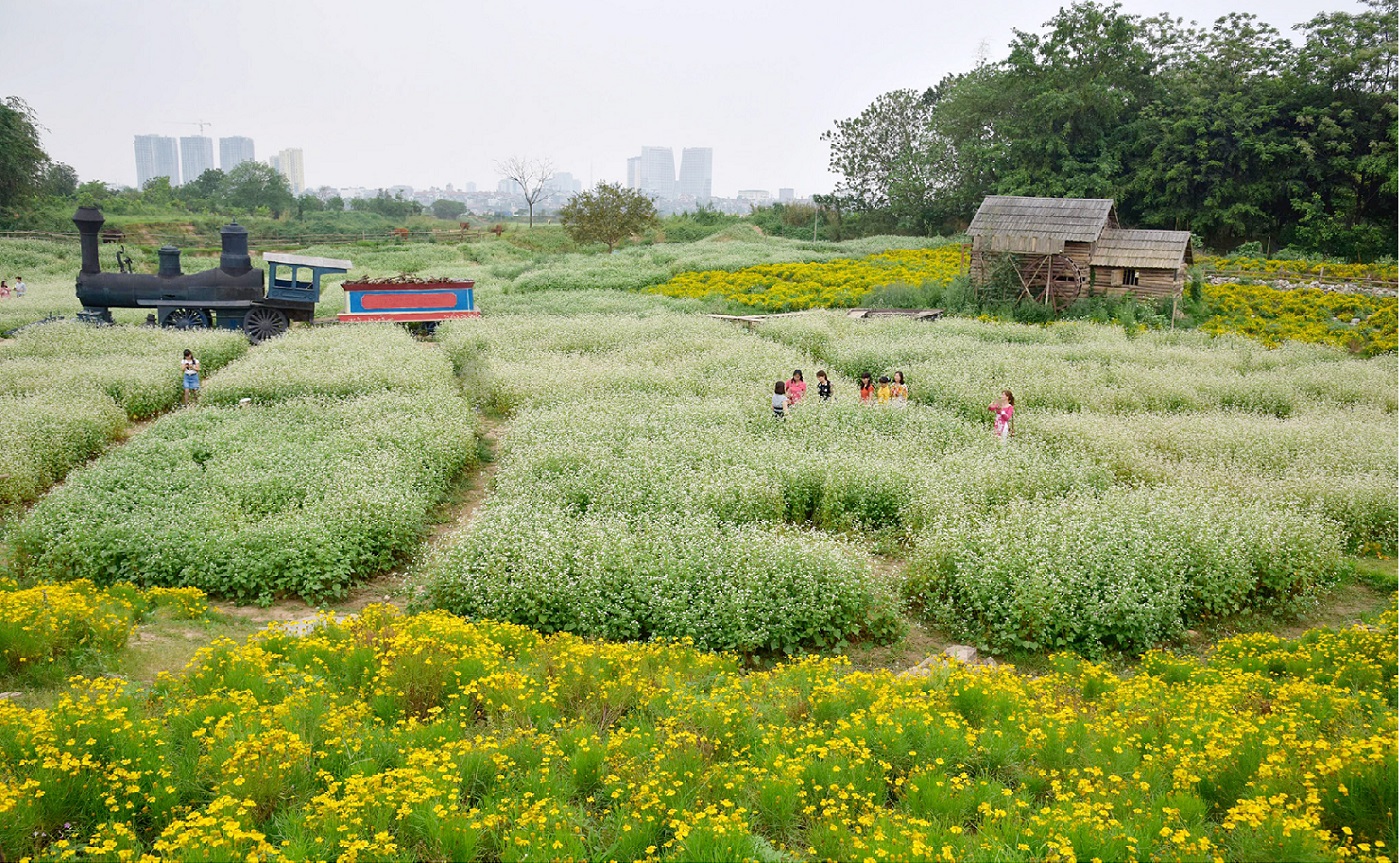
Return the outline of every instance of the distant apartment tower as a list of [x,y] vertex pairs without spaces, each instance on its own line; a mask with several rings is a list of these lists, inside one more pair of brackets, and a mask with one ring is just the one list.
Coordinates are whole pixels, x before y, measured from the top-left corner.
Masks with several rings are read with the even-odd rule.
[[582,183],[569,172],[556,172],[548,182],[549,192],[556,194],[572,194],[582,191]]
[[778,193],[778,201],[784,203],[790,203],[795,201],[795,193],[793,188],[779,188]]
[[676,177],[674,156],[672,148],[645,146],[642,150],[634,165],[632,159],[628,159],[629,187],[643,192],[659,200],[670,200],[676,197]]
[[227,172],[243,162],[255,161],[254,141],[250,138],[238,136],[232,137],[223,137],[219,139],[220,163],[221,170]]
[[213,143],[211,138],[203,136],[188,136],[180,138],[181,183],[190,183],[197,179],[206,171],[214,168]]
[[163,176],[169,178],[172,185],[177,185],[179,180],[179,169],[176,138],[156,135],[136,135],[134,141],[138,188],[143,188],[147,182],[154,178]]
[[303,154],[301,148],[288,148],[269,158],[269,164],[279,173],[286,177],[293,195],[300,196],[305,189]]
[[712,196],[712,148],[683,148],[678,185],[678,193],[680,197],[693,199],[698,202],[707,202]]

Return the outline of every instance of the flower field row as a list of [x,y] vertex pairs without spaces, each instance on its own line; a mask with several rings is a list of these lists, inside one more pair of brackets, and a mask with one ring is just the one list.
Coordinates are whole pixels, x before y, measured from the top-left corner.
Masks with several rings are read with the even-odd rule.
[[472,624],[439,612],[406,617],[372,606],[359,618],[294,637],[274,627],[243,644],[218,641],[147,694],[111,678],[86,681],[47,710],[0,703],[0,855],[6,859],[509,860],[540,859],[695,860],[779,859],[1031,860],[1392,859],[1395,836],[1395,615],[1390,611],[1376,627],[1312,631],[1296,641],[1256,636],[1227,640],[1209,660],[1150,653],[1132,677],[1065,656],[1036,678],[1001,669],[935,666],[924,676],[854,673],[839,659],[807,659],[758,673],[740,673],[736,659],[676,643],[612,644],[496,623]]
[[[608,637],[691,635],[703,646],[748,650],[817,646],[886,631],[887,603],[872,586],[860,586],[867,622],[849,616],[839,635],[793,638],[825,627],[826,561],[840,561],[852,584],[873,585],[861,548],[911,557],[905,599],[956,635],[992,647],[1142,650],[1207,618],[1252,608],[1283,612],[1307,605],[1346,570],[1345,553],[1374,544],[1390,549],[1398,529],[1392,365],[1299,346],[1272,352],[1243,340],[1150,335],[1129,344],[1117,329],[1085,325],[1048,329],[970,322],[851,322],[831,314],[764,325],[762,340],[733,327],[657,309],[644,316],[575,316],[547,321],[528,315],[496,315],[489,328],[443,329],[446,350],[488,367],[482,387],[496,407],[514,411],[489,507],[430,570],[426,601],[463,614]],[[832,369],[836,400],[801,404],[776,425],[765,405],[772,378],[810,364],[788,346],[809,348]],[[723,615],[728,630],[680,629],[655,595],[676,592],[713,604],[703,585],[727,580],[734,594]],[[855,397],[855,373],[909,372],[915,404],[902,411],[862,407]],[[985,402],[1005,385],[1018,392],[1022,409],[1013,446],[1000,447],[988,432]],[[763,631],[748,628],[745,601],[781,584],[792,585]]]
[[154,608],[168,608],[176,619],[201,618],[209,608],[202,592],[188,588],[154,588],[144,592],[124,584],[101,590],[86,580],[21,588],[13,582],[0,580],[0,677],[11,680],[42,680],[57,668],[61,670],[83,656],[111,655],[124,646],[140,617]]
[[474,618],[504,619],[542,629],[613,638],[689,637],[702,647],[751,653],[828,647],[853,638],[888,639],[900,628],[891,595],[875,584],[867,553],[831,535],[784,525],[781,487],[753,471],[754,459],[741,456],[748,445],[762,446],[759,463],[774,451],[769,417],[745,418],[743,391],[792,366],[792,352],[705,319],[663,313],[641,318],[582,315],[542,324],[534,315],[495,316],[489,328],[446,326],[439,337],[461,366],[489,364],[482,387],[493,405],[514,411],[490,503],[467,530],[453,538],[428,568],[422,602]]
[[1290,341],[1325,344],[1368,356],[1394,352],[1399,345],[1396,313],[1399,307],[1397,298],[1327,291],[1311,288],[1279,289],[1261,285],[1228,284],[1205,286],[1204,294],[1213,314],[1200,324],[1202,330],[1212,333],[1233,333],[1256,339],[1271,347]]
[[946,284],[962,270],[966,250],[959,244],[947,244],[934,249],[894,250],[877,253],[858,259],[842,258],[823,262],[756,265],[735,271],[709,270],[680,273],[665,283],[647,290],[666,296],[699,299],[716,296],[765,312],[780,312],[816,308],[853,307],[869,290],[897,283],[919,286],[927,283]]
[[0,464],[0,519],[34,500],[77,465],[99,453],[109,443],[121,437],[129,419],[153,415],[178,403],[181,394],[178,359],[186,346],[198,352],[206,374],[217,370],[247,351],[246,339],[231,333],[179,333],[142,328],[116,327],[97,328],[78,324],[55,323],[22,332],[17,338],[0,341]]
[[1326,277],[1341,280],[1374,280],[1395,282],[1399,277],[1399,267],[1392,263],[1384,264],[1362,264],[1317,260],[1291,259],[1267,259],[1249,256],[1231,255],[1205,259],[1213,268],[1228,272],[1241,272],[1263,276],[1289,275]]
[[[211,404],[164,417],[143,434],[91,464],[37,504],[10,532],[17,564],[24,577],[58,579],[87,578],[103,586],[124,579],[143,585],[191,586],[234,599],[265,601],[282,592],[312,599],[342,595],[348,584],[383,570],[416,547],[429,516],[455,476],[475,459],[474,417],[469,403],[460,397],[447,357],[393,327],[367,327],[290,333],[227,370],[231,383],[210,382]],[[401,390],[376,372],[387,361],[394,362]],[[256,399],[250,406],[236,405],[243,397]]]

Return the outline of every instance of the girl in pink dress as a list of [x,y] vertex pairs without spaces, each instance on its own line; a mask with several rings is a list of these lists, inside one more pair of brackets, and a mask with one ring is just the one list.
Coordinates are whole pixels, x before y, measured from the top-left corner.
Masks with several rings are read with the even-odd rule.
[[1003,390],[1002,397],[987,407],[994,415],[994,432],[1001,443],[1005,443],[1013,432],[1014,396],[1010,390]]
[[804,381],[802,371],[798,369],[793,372],[792,378],[786,382],[786,394],[788,397],[789,404],[794,405],[800,401],[804,396],[807,386]]

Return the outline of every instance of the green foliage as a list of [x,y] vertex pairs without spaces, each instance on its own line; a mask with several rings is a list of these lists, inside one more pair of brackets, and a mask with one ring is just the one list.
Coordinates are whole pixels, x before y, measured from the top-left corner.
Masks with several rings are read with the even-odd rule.
[[[192,586],[235,599],[266,601],[283,592],[313,600],[342,595],[350,583],[381,571],[415,547],[430,513],[457,474],[477,457],[470,404],[458,396],[449,360],[391,326],[365,325],[288,334],[227,369],[228,384],[208,383],[211,404],[163,417],[143,434],[110,453],[37,504],[10,534],[22,574],[63,580],[85,577],[104,585],[124,580],[144,585]],[[375,373],[380,367],[393,370],[391,380]],[[237,406],[241,397],[256,399],[250,407]]]
[[430,209],[433,215],[439,219],[450,220],[456,220],[466,211],[466,205],[460,202],[442,199],[438,199],[431,204]]
[[403,198],[401,194],[391,196],[384,190],[380,190],[376,196],[371,198],[356,198],[350,202],[351,210],[375,213],[393,219],[402,219],[421,213],[423,209],[421,205],[414,201]]
[[17,208],[24,204],[41,189],[49,166],[49,157],[42,147],[36,118],[31,108],[19,97],[11,96],[0,102],[0,219],[8,219]]
[[865,217],[883,217],[887,231],[923,231],[930,225],[965,224],[985,194],[1115,198],[1123,223],[1194,231],[1218,248],[1253,239],[1271,247],[1291,243],[1312,251],[1363,259],[1393,253],[1399,173],[1396,151],[1396,46],[1399,12],[1391,1],[1373,0],[1360,12],[1323,13],[1299,27],[1295,42],[1249,14],[1230,14],[1202,30],[1165,16],[1147,18],[1090,0],[1061,9],[1039,32],[1017,30],[1005,58],[947,78],[923,94],[908,89],[881,95],[858,117],[842,121],[823,137],[832,143],[832,170],[842,178],[833,199]]
[[574,195],[560,211],[559,218],[570,238],[581,244],[600,242],[606,244],[610,252],[624,239],[656,223],[656,209],[650,198],[641,192],[610,183],[599,183],[595,188]]

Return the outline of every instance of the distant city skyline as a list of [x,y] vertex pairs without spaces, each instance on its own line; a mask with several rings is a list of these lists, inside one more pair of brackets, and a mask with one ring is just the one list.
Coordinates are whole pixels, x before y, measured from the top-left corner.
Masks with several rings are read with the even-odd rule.
[[[831,190],[836,181],[822,134],[893,89],[926,87],[1006,56],[1016,31],[1038,34],[1065,4],[1060,0],[993,0],[977,5],[910,4],[901,0],[870,0],[856,8],[833,0],[764,4],[723,1],[672,5],[659,17],[617,0],[582,5],[540,0],[525,6],[409,0],[387,9],[360,3],[148,0],[117,4],[62,0],[0,0],[0,19],[15,50],[0,95],[20,97],[34,110],[48,154],[86,179],[134,186],[139,180],[129,144],[135,135],[183,135],[246,136],[256,141],[260,158],[293,147],[304,149],[306,185],[495,185],[493,165],[508,158],[550,159],[590,186],[599,181],[625,182],[627,161],[642,143],[702,144],[715,150],[711,195],[732,198],[738,189],[793,188],[803,195]],[[1206,28],[1229,13],[1251,14],[1297,44],[1294,26],[1325,12],[1362,12],[1359,0],[1125,0],[1121,11],[1134,15],[1170,14]],[[307,37],[343,52],[390,50],[406,62],[312,62],[286,45]],[[103,81],[120,81],[124,95],[116,102],[102,95]],[[510,70],[485,78],[485,69]]]

